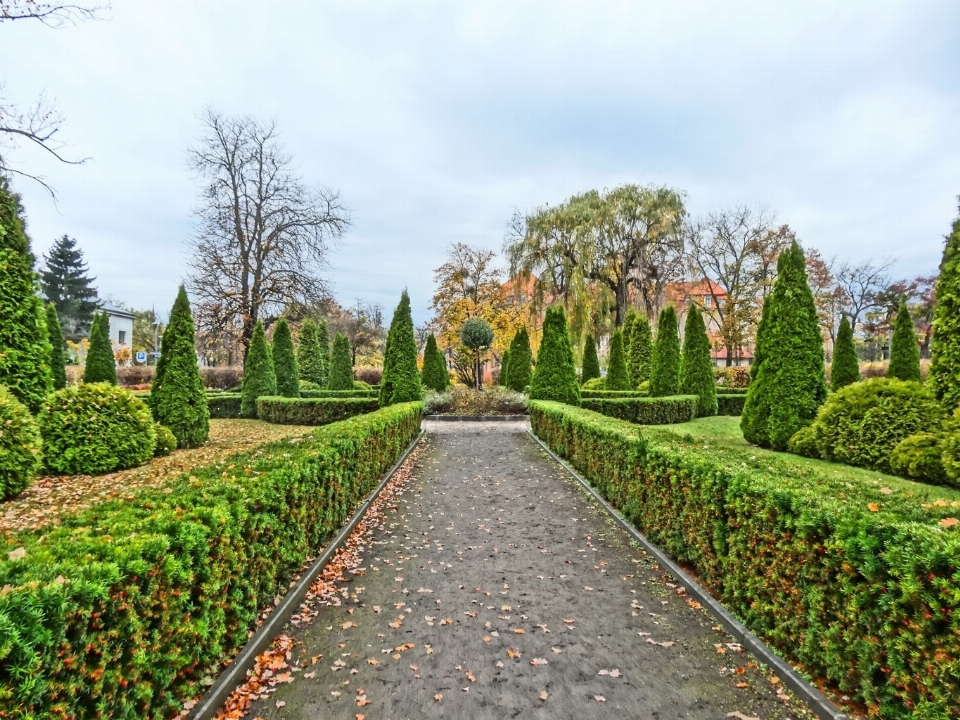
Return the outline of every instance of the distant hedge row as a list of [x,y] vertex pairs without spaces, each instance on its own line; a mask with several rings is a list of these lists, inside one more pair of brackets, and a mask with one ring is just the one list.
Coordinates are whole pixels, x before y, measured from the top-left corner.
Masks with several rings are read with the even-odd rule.
[[696,418],[699,400],[697,395],[678,395],[652,398],[646,397],[631,397],[604,399],[584,398],[581,403],[582,408],[633,423],[644,425],[672,424],[688,422]]
[[301,388],[300,393],[300,398],[377,398],[379,393],[379,389],[366,389],[344,390],[340,391],[323,389],[318,390]]
[[676,560],[693,568],[701,582],[748,626],[818,681],[823,679],[866,707],[870,715],[888,718],[956,718],[960,704],[960,528],[953,519],[960,513],[960,493],[903,481],[889,481],[890,487],[834,472],[807,471],[769,454],[694,444],[677,430],[643,428],[560,403],[532,401],[529,405],[532,428],[555,452],[569,460],[623,515]]
[[647,397],[648,393],[643,391],[635,390],[601,390],[585,389],[581,388],[580,394],[582,399],[601,399],[628,398]]
[[324,425],[358,415],[373,412],[379,409],[379,399],[375,397],[369,398],[287,398],[276,396],[268,396],[257,399],[257,416],[263,421],[276,424],[311,425]]
[[330,538],[420,430],[422,404],[410,402],[318,429],[295,444],[281,440],[192,472],[162,489],[144,491],[133,501],[114,501],[63,519],[61,526],[19,536],[20,552],[0,555],[0,714],[10,718],[73,717],[173,717],[185,700],[202,692],[201,679],[245,642],[263,607],[287,591],[291,577]]

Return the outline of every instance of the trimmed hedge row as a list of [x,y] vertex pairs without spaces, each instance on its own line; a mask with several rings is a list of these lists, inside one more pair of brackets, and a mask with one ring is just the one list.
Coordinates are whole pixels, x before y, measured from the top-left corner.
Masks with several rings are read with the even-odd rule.
[[242,397],[240,393],[211,393],[207,395],[207,404],[211,419],[236,419],[240,417],[240,412]]
[[719,386],[716,386],[715,390],[716,390],[717,395],[741,395],[746,396],[748,389],[749,388]]
[[646,397],[638,397],[603,399],[587,398],[582,400],[581,407],[611,417],[642,425],[674,424],[688,422],[696,418],[699,400],[697,395],[678,395],[652,398]]
[[175,716],[184,701],[202,691],[201,679],[245,642],[263,607],[288,590],[291,578],[335,532],[419,432],[422,404],[408,403],[325,427],[297,440],[275,442],[194,471],[162,489],[144,491],[133,502],[111,501],[64,520],[61,526],[17,538],[26,553],[16,561],[0,554],[0,704],[11,718],[68,717],[162,718]]
[[312,389],[301,389],[300,394],[300,398],[309,398],[313,399],[320,398],[378,398],[378,389],[374,389],[335,390],[320,389],[316,390]]
[[690,566],[705,586],[751,628],[817,680],[824,679],[868,708],[870,714],[887,718],[956,718],[960,705],[960,531],[948,518],[958,516],[960,494],[904,481],[893,490],[840,473],[802,469],[772,454],[699,445],[677,431],[643,429],[564,404],[530,402],[531,425],[535,433],[586,477],[629,520],[680,563]]
[[603,399],[624,398],[630,398],[647,397],[648,393],[643,391],[635,390],[591,390],[581,388],[581,398]]
[[259,398],[257,402],[257,413],[259,419],[269,423],[304,425],[324,425],[362,414],[374,412],[380,408],[378,398],[287,398],[274,396]]
[[736,394],[717,394],[718,408],[718,415],[725,416],[741,416],[746,398],[746,393],[740,393]]

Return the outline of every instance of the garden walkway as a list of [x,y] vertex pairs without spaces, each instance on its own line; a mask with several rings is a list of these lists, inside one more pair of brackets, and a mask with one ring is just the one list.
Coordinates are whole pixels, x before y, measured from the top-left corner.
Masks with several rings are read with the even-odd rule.
[[809,715],[704,613],[682,597],[657,567],[526,433],[527,423],[432,423],[424,423],[428,435],[411,480],[363,558],[364,573],[347,586],[355,599],[321,610],[310,626],[294,631],[302,670],[267,699],[256,702],[249,717],[382,719],[427,718],[592,718],[795,718]]

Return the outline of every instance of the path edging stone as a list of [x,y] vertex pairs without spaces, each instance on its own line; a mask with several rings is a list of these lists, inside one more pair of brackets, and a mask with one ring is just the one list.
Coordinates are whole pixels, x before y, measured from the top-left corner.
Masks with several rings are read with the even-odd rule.
[[844,713],[756,635],[749,630],[707,591],[668,556],[627,521],[571,466],[550,449],[533,431],[529,429],[528,433],[541,448],[572,475],[625,531],[656,559],[663,569],[683,585],[687,595],[693,598],[707,609],[742,646],[761,661],[773,669],[787,687],[791,690],[822,720],[849,720],[848,716]]
[[424,415],[422,420],[431,421],[444,421],[463,422],[467,421],[476,422],[508,422],[525,421],[529,419],[529,415],[444,415],[436,414],[434,415]]
[[228,666],[222,671],[213,684],[186,716],[186,720],[211,720],[225,703],[235,688],[243,683],[248,670],[253,667],[259,654],[266,650],[290,618],[299,608],[314,581],[334,556],[335,552],[343,545],[366,514],[370,506],[425,435],[422,427],[420,432],[378,484],[358,508],[347,524],[288,592],[281,602],[254,633]]

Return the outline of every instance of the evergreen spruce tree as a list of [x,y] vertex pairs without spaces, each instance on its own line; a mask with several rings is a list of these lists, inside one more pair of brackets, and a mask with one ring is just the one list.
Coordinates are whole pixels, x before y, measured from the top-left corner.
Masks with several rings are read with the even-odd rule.
[[55,305],[66,338],[76,343],[88,335],[94,314],[97,309],[97,291],[92,285],[94,278],[88,277],[89,270],[84,262],[82,253],[74,239],[64,235],[56,241],[44,259],[44,267],[40,275],[41,288],[45,297]]
[[653,349],[653,339],[649,319],[644,315],[636,315],[631,325],[629,334],[625,333],[624,340],[627,362],[628,375],[631,385],[631,389],[637,389],[641,383],[650,380],[650,367]]
[[677,395],[680,388],[680,369],[681,357],[677,314],[672,305],[661,311],[658,320],[658,331],[652,354],[650,366],[650,397]]
[[834,391],[860,380],[859,363],[854,343],[852,329],[845,314],[841,320],[837,333],[831,369],[831,389]]
[[293,398],[300,398],[300,377],[295,354],[291,332],[288,324],[285,318],[281,318],[278,322],[273,334],[272,352],[274,361],[274,366],[277,379],[277,394],[284,397]]
[[318,325],[311,319],[307,318],[302,323],[300,328],[296,358],[300,379],[304,381],[310,381],[322,387],[326,385],[326,374],[324,364],[324,359],[320,343]]
[[185,289],[181,285],[170,313],[169,320],[163,335],[162,352],[157,364],[156,372],[150,395],[150,406],[154,419],[160,424],[170,429],[176,439],[178,448],[195,448],[205,443],[209,436],[209,413],[205,390],[198,365],[195,342],[195,328],[189,301]]
[[501,359],[499,376],[498,383],[500,386],[507,387],[509,363],[509,348],[503,351]]
[[772,292],[765,301],[762,321],[758,329],[753,380],[749,387],[740,424],[746,440],[754,444],[779,450],[786,450],[789,439],[799,430],[810,425],[826,396],[823,343],[816,309],[807,279],[803,251],[795,241],[791,247],[783,251],[778,260],[778,276]]
[[[536,367],[530,382],[530,399],[556,401],[578,406],[581,400],[579,387],[577,381],[572,348],[563,306],[555,306],[548,309],[544,320],[543,333],[538,354]],[[514,371],[511,367],[511,381],[515,378]],[[512,357],[511,366],[514,361]]]
[[600,367],[597,352],[596,343],[592,334],[588,333],[585,340],[583,354],[583,359],[581,375],[581,385],[592,379],[601,377]]
[[960,217],[953,224],[951,234],[947,236],[936,286],[931,354],[930,377],[932,388],[938,398],[949,412],[960,406]]
[[894,331],[891,344],[891,354],[887,373],[887,377],[896,378],[901,380],[921,382],[919,349],[912,318],[905,301],[901,301],[895,322]]
[[115,359],[112,344],[109,335],[109,316],[104,312],[98,312],[94,315],[89,338],[89,348],[87,354],[83,379],[85,383],[107,382],[114,385],[118,384]]
[[337,391],[352,390],[354,379],[352,363],[352,355],[349,338],[337,332],[333,345],[333,349],[328,377],[328,389]]
[[692,302],[688,310],[685,328],[681,362],[681,377],[680,390],[682,394],[699,396],[698,413],[699,417],[717,415],[718,405],[711,353],[711,346],[701,312]]
[[277,394],[277,381],[271,349],[266,339],[262,321],[258,321],[253,332],[244,367],[244,373],[242,381],[242,394],[240,416],[246,418],[257,418],[257,411],[256,400],[262,396],[273,396]]
[[444,357],[438,348],[434,334],[432,332],[428,337],[424,352],[422,375],[422,385],[437,392],[444,392],[449,385],[449,376]]
[[380,388],[380,407],[406,402],[421,401],[423,397],[420,375],[417,368],[417,352],[409,296],[405,289],[392,318],[386,345],[383,373]]
[[331,354],[331,348],[332,344],[327,324],[324,319],[320,319],[317,323],[317,341],[319,345],[323,364],[322,363],[323,379],[321,383],[321,387],[328,387],[330,370],[332,357]]
[[52,303],[47,303],[46,308],[46,327],[49,341],[51,346],[50,365],[53,381],[53,389],[58,390],[66,387],[66,346],[56,309]]
[[48,341],[43,303],[35,294],[34,258],[26,232],[19,197],[10,190],[7,179],[0,175],[0,385],[5,385],[13,395],[33,413],[38,412],[45,397],[53,388],[53,378],[50,368],[51,348]]
[[524,392],[531,384],[533,374],[532,355],[528,333],[525,327],[521,327],[515,335],[510,347],[510,360],[507,387],[517,392]]
[[628,374],[623,345],[623,334],[621,330],[616,330],[611,337],[605,389],[610,390],[632,390]]

